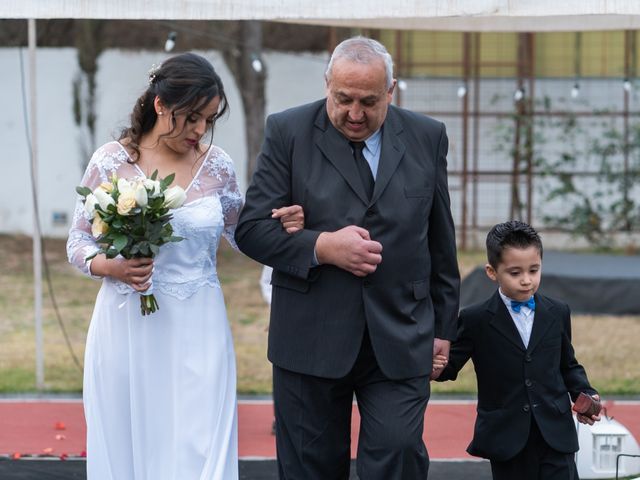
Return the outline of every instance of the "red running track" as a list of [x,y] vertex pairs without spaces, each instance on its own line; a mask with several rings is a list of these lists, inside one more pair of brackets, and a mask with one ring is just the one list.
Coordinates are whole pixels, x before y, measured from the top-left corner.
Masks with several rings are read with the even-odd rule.
[[[2,400],[0,404],[0,455],[27,455],[78,456],[83,455],[85,448],[85,427],[82,405],[79,400],[23,401]],[[455,401],[433,400],[429,404],[425,420],[425,439],[431,459],[471,459],[465,449],[471,437],[475,415],[475,401]],[[270,401],[240,401],[238,408],[239,414],[239,455],[244,458],[275,458],[274,438],[271,434],[271,428],[273,407]],[[611,401],[606,403],[608,414],[614,417],[629,429],[636,439],[640,440],[640,401]],[[352,457],[356,452],[359,420],[358,409],[354,406],[352,425]]]

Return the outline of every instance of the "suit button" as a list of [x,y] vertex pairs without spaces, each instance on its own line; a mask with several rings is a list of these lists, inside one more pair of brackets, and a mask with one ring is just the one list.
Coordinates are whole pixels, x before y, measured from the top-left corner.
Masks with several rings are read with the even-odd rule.
[[531,380],[527,378],[525,381],[525,384],[527,387],[531,387],[532,386],[532,382]]
[[375,211],[373,209],[369,208],[366,212],[365,214],[367,217],[371,217],[375,215]]
[[531,362],[532,358],[531,355],[527,354],[525,357],[525,362]]
[[525,404],[523,407],[523,411],[525,412],[529,412],[530,410],[530,406],[529,404]]

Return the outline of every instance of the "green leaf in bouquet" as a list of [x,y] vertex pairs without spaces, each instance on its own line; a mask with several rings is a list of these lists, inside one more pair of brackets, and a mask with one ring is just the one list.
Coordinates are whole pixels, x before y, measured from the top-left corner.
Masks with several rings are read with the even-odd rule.
[[113,244],[113,236],[114,232],[111,231],[107,231],[109,232],[103,234],[98,237],[97,241],[98,243],[102,243],[109,244],[109,245]]
[[104,253],[108,259],[112,259],[118,256],[120,252],[111,246],[110,245]]
[[102,211],[99,212],[101,212],[100,217],[102,218],[103,222],[109,225],[110,225],[113,223],[114,219],[114,215],[106,213],[107,214],[102,213]]
[[152,256],[151,255],[151,251],[149,247],[149,243],[144,241],[139,243],[138,243],[137,247],[138,245],[139,256],[146,257]]
[[178,242],[184,240],[184,237],[176,236],[169,236],[171,237],[166,237],[162,239],[166,242],[164,243],[174,242]]
[[135,225],[131,230],[131,235],[138,238],[144,238],[147,236],[145,227],[142,225]]
[[81,186],[77,186],[76,188],[76,192],[80,195],[84,197],[85,197],[92,193],[91,189],[90,189],[87,187]]
[[170,223],[168,223],[164,225],[162,229],[162,235],[165,236],[171,236],[173,233],[173,229]]
[[159,244],[160,242],[162,237],[161,232],[158,231],[153,233],[147,237],[150,244]]
[[112,237],[114,237],[113,243],[113,247],[119,252],[121,252],[126,246],[128,242],[128,238],[124,235],[120,234],[116,234]]
[[172,183],[175,178],[175,174],[173,173],[161,180],[160,185],[161,190],[163,191]]
[[161,222],[156,219],[154,221],[150,222],[149,221],[148,228],[147,228],[149,232],[157,232],[161,231],[164,225],[163,222]]
[[152,174],[150,178],[150,179],[155,181],[158,175],[158,170],[156,169]]
[[121,229],[123,226],[123,222],[120,220],[122,219],[115,219],[111,224],[112,227],[116,229]]
[[159,252],[160,247],[158,245],[154,244],[150,244],[149,246],[152,252],[153,252],[153,256],[157,255]]
[[164,201],[163,196],[159,196],[149,200],[148,207],[148,211],[150,211],[154,212],[158,210],[162,207]]

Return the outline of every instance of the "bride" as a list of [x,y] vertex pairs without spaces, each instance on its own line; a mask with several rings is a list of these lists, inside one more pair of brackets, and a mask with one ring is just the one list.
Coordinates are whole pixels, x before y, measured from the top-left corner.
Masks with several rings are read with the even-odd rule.
[[[163,245],[155,259],[108,259],[102,254],[87,263],[85,259],[99,249],[83,209],[82,198],[78,199],[67,245],[69,261],[87,275],[103,279],[89,328],[86,345],[83,395],[87,429],[87,472],[89,480],[226,480],[238,478],[235,356],[222,293],[216,271],[216,252],[222,235],[234,246],[233,233],[243,200],[237,184],[232,161],[221,148],[199,142],[228,108],[222,82],[207,59],[189,53],[172,57],[150,74],[148,88],[136,103],[131,116],[131,126],[123,131],[119,140],[102,145],[93,155],[81,183],[92,190],[115,174],[120,178],[147,178],[157,169],[161,179],[175,172],[174,184],[186,189],[186,204],[173,212],[173,231],[185,241]],[[273,218],[291,233],[303,226],[302,208],[293,206],[275,211]],[[149,316],[141,316],[137,292],[147,291],[151,283],[161,309]]]

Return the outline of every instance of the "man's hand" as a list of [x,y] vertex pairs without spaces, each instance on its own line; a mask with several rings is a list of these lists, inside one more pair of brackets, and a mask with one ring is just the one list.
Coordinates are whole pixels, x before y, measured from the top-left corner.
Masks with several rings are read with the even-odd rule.
[[444,369],[449,359],[443,355],[438,354],[433,356],[433,362],[432,372],[430,376],[430,380],[435,380],[440,376]]
[[293,206],[282,207],[278,209],[272,209],[272,213],[271,217],[275,219],[279,219],[283,228],[287,233],[291,234],[303,229],[304,227],[304,212],[301,206],[297,205],[291,205]]
[[374,272],[382,260],[382,245],[378,242],[371,240],[368,231],[355,225],[350,225],[334,232],[324,232],[319,235],[316,242],[316,256],[319,263],[334,265],[360,277],[366,276]]
[[[596,421],[600,421],[601,418],[600,415],[594,415],[590,417],[577,413],[576,415],[577,421],[584,424],[593,425]],[[595,394],[591,396],[593,397],[593,398],[599,401],[600,399],[599,394]]]
[[448,362],[451,343],[449,340],[439,339],[441,338],[434,338],[434,345],[433,354],[435,359],[439,355],[443,356],[445,365]]

